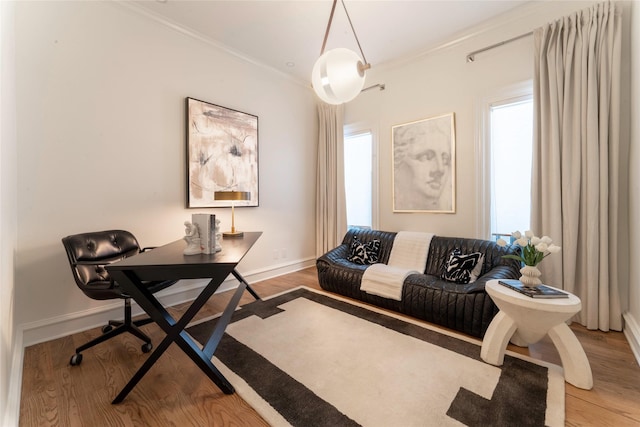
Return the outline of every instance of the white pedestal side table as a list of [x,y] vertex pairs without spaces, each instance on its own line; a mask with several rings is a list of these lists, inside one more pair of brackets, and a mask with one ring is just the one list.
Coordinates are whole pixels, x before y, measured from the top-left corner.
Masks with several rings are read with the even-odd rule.
[[497,280],[490,280],[486,285],[487,292],[500,310],[490,324],[484,337],[481,349],[481,358],[487,363],[498,366],[503,364],[505,351],[509,341],[519,346],[525,346],[535,343],[548,334],[559,353],[564,370],[565,380],[574,386],[584,389],[591,389],[593,385],[592,371],[584,350],[575,335],[565,322],[581,310],[581,302],[578,297],[569,293],[569,298],[541,299],[531,298],[499,284]]

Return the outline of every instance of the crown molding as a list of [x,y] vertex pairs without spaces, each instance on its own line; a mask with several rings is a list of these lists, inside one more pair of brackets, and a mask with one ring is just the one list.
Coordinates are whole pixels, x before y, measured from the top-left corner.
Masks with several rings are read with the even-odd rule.
[[[455,35],[428,48],[419,50],[397,59],[378,64],[375,64],[376,68],[387,70],[404,66],[410,63],[418,61],[433,54],[453,48],[481,36],[490,34],[494,31],[498,31],[504,26],[515,22],[524,20],[528,17],[550,7],[555,7],[558,3],[575,4],[575,10],[579,10],[591,4],[599,3],[593,0],[569,0],[565,1],[551,0],[533,0],[495,17],[489,19],[480,24],[466,30],[462,31]],[[524,34],[534,30],[540,24],[522,26],[514,31],[506,33],[499,33],[497,42]]]
[[311,89],[311,85],[309,81],[304,81],[264,63],[256,59],[230,47],[214,39],[154,12],[140,6],[130,1],[124,0],[112,0],[113,3],[137,15],[155,22],[174,31],[203,43],[217,50],[221,51],[237,58],[245,62],[284,78],[298,85]]

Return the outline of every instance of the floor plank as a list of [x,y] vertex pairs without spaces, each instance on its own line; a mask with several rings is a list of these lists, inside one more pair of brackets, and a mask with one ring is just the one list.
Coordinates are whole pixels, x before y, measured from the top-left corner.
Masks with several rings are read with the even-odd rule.
[[[113,406],[110,402],[148,356],[140,351],[141,341],[130,335],[122,335],[86,351],[81,366],[71,367],[68,363],[75,347],[100,334],[100,327],[25,348],[20,415],[20,426],[95,426],[99,425],[200,426],[267,426],[266,422],[236,394],[225,396],[174,343],[169,348],[121,404]],[[616,332],[589,331],[575,323],[572,328],[584,348],[590,362],[594,378],[594,388],[588,392],[566,384],[566,426],[640,426],[640,369],[623,334]],[[300,286],[320,289],[314,267],[251,285],[263,298]],[[527,349],[510,345],[509,350],[554,363],[561,361],[550,339],[546,338]],[[201,319],[220,313],[231,296],[231,292],[214,295],[194,319]],[[143,327],[157,345],[165,334],[154,324]],[[168,310],[177,317],[186,310],[189,304],[181,304]],[[250,303],[253,299],[246,292],[240,304]]]

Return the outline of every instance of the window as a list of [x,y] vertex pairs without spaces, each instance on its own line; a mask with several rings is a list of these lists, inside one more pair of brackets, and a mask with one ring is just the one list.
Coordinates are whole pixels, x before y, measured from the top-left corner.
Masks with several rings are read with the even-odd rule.
[[345,129],[344,150],[344,170],[347,222],[349,227],[355,226],[373,228],[375,223],[374,206],[376,198],[374,192],[375,175],[374,170],[374,151],[373,134],[369,131],[348,134]]
[[477,223],[478,237],[494,239],[497,234],[509,234],[516,230],[524,231],[530,229],[531,193],[531,176],[533,149],[533,112],[532,81],[503,89],[479,102],[478,144],[476,160],[477,182],[476,196],[478,208]]
[[522,98],[508,100],[502,103],[495,103],[490,106],[490,171],[491,181],[490,222],[491,234],[508,234],[516,230],[524,231],[530,229],[531,191],[530,184],[531,180],[533,128],[533,99],[529,96]]

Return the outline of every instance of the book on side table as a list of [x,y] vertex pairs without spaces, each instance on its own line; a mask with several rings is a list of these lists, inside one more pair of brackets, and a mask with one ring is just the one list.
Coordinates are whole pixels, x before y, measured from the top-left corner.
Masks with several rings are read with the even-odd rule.
[[500,284],[525,295],[532,298],[568,298],[568,294],[564,292],[554,289],[545,285],[540,285],[536,287],[529,287],[524,285],[520,280],[514,279],[503,279],[498,281]]

